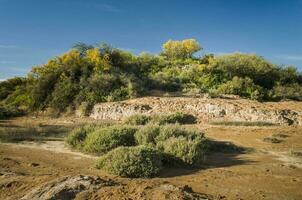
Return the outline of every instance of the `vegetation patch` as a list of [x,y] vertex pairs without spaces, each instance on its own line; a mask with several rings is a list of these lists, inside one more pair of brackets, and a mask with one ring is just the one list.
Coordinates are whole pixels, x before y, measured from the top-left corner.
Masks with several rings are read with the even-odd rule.
[[289,152],[290,155],[295,157],[299,157],[302,158],[302,151],[301,150],[299,151],[291,149]]
[[199,137],[194,139],[189,139],[185,137],[181,136],[179,137],[171,137],[166,140],[157,143],[157,147],[161,152],[165,153],[165,163],[177,165],[184,165],[182,164],[193,166],[199,166],[205,160],[205,156],[207,152],[207,145],[204,138]]
[[140,128],[135,134],[135,138],[138,144],[143,145],[152,145],[152,146],[156,145],[156,139],[160,133],[161,128],[159,125],[153,124],[149,124],[145,126]]
[[[254,54],[232,53],[234,54],[220,55],[206,54],[200,58],[193,55],[203,48],[195,39],[185,39],[181,41],[169,40],[162,45],[162,51],[157,55],[143,53],[138,55],[116,48],[104,43],[93,45],[82,43],[75,44],[69,51],[50,59],[42,65],[33,68],[26,78],[17,77],[0,82],[0,117],[4,118],[19,115],[19,111],[26,112],[39,111],[47,109],[52,109],[54,113],[58,115],[63,112],[79,110],[83,115],[88,115],[93,105],[100,102],[124,100],[141,96],[152,90],[159,90],[163,93],[169,92],[181,94],[190,91],[194,91],[198,93],[207,93],[213,97],[226,94],[237,95],[241,97],[261,101],[278,101],[283,99],[302,100],[302,73],[292,66],[278,66],[266,60],[262,57]],[[183,121],[183,116],[179,115],[166,117],[158,121],[162,123],[188,123],[188,118]]]
[[160,126],[160,131],[157,137],[155,138],[156,142],[163,141],[164,141],[172,137],[176,138],[179,137],[183,137],[187,139],[193,140],[200,137],[204,137],[203,133],[198,132],[200,131],[194,130],[189,130],[184,128],[179,125],[166,125],[164,126]]
[[151,119],[151,117],[149,116],[137,114],[135,115],[133,115],[127,118],[124,122],[125,124],[132,125],[144,125],[148,123]]
[[272,134],[272,137],[281,138],[285,138],[290,137],[288,135],[280,133],[279,133]]
[[195,117],[192,115],[187,114],[180,112],[176,112],[171,114],[165,115],[161,115],[155,116],[153,117],[152,122],[157,123],[161,125],[168,124],[172,124],[176,123],[183,124],[192,124],[196,123],[196,117]]
[[119,146],[132,146],[136,144],[135,138],[134,135],[137,130],[137,129],[132,127],[126,126],[112,126],[108,127],[97,129],[93,132],[87,135],[87,137],[84,142],[83,147],[84,151],[91,153],[103,154]]
[[234,144],[230,142],[226,142],[211,140],[208,139],[206,140],[207,146],[208,151],[213,152],[230,153],[242,153],[247,151],[250,149],[245,148],[235,145]]
[[197,130],[185,128],[177,124],[162,125],[150,123],[144,126],[139,126],[135,128],[130,126],[120,125],[111,126],[103,128],[97,128],[89,126],[76,129],[70,133],[66,141],[72,147],[91,153],[102,154],[96,163],[97,168],[102,169],[110,173],[126,177],[151,177],[157,175],[160,170],[164,167],[200,167],[205,160],[206,154],[213,151],[226,152],[240,152],[242,149],[230,143],[225,144],[208,140],[204,135]]
[[25,112],[21,110],[18,108],[11,106],[6,106],[0,105],[0,120],[5,119],[9,119],[7,118],[22,116]]
[[214,125],[231,126],[272,126],[276,125],[276,124],[268,122],[262,121],[253,121],[255,122],[249,121],[214,121],[210,123],[210,124]]
[[99,128],[98,126],[91,124],[93,125],[88,125],[81,127],[75,129],[70,132],[67,136],[65,140],[66,143],[73,148],[80,149],[83,147],[84,140],[85,140],[88,134],[94,131],[98,128]]
[[122,177],[134,177],[132,178],[141,177],[147,178],[152,177],[158,174],[163,167],[162,161],[162,157],[161,153],[151,148],[142,146],[137,146],[135,147],[119,147],[113,150],[97,159],[96,163],[96,167],[104,170],[110,173],[118,175]]
[[27,126],[17,127],[0,127],[0,141],[3,142],[18,142],[27,140],[30,141],[53,140],[63,140],[64,134],[68,132],[70,129],[69,127],[61,126],[57,126],[47,125],[43,126],[25,125]]
[[267,137],[262,140],[265,142],[274,143],[274,144],[283,142],[283,140],[275,137]]

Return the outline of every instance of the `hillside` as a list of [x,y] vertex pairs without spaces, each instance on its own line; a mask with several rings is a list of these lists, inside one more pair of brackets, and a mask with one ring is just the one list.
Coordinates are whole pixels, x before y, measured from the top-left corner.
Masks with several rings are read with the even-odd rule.
[[298,101],[302,100],[302,74],[294,66],[278,66],[257,55],[236,53],[218,56],[211,54],[206,54],[202,56],[194,56],[203,47],[193,38],[180,41],[174,41],[170,40],[163,44],[161,53],[155,55],[146,53],[137,55],[105,44],[89,45],[82,43],[76,44],[70,51],[51,59],[45,64],[33,67],[27,77],[17,77],[0,82],[0,119],[38,111],[46,111],[53,116],[58,116],[62,113],[72,113],[76,110],[82,110],[88,115],[95,104],[103,102],[112,102],[146,96],[152,90],[159,90],[163,92],[177,92],[181,94],[197,95],[206,94],[212,97],[219,97],[225,95],[237,95],[243,98],[261,101],[277,101],[289,99]]

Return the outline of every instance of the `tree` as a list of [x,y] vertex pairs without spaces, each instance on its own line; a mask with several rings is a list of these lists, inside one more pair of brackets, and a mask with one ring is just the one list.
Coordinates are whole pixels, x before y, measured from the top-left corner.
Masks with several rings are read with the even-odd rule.
[[164,55],[171,59],[180,59],[191,58],[193,55],[195,53],[202,49],[199,43],[194,39],[184,39],[186,40],[178,41],[169,40],[163,44],[162,49]]

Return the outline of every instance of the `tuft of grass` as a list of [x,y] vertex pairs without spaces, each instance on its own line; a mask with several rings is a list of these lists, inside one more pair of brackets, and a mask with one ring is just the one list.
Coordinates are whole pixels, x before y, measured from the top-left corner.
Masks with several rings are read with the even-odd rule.
[[253,121],[255,122],[249,121],[214,121],[210,123],[210,124],[214,125],[231,126],[272,126],[277,124],[269,123],[271,122],[259,121]]
[[137,114],[135,115],[133,115],[127,118],[124,122],[125,124],[132,125],[144,125],[148,123],[151,119],[151,117],[149,116]]
[[294,157],[301,157],[302,159],[302,151],[300,150],[301,151],[294,150],[292,147],[289,151],[289,155],[293,156]]
[[87,135],[87,136],[84,142],[83,147],[84,151],[91,153],[94,153],[103,154],[117,147],[122,146],[132,146],[136,144],[135,140],[134,135],[137,130],[137,129],[132,127],[126,126],[117,125],[115,126],[108,127],[97,129],[93,132]]
[[283,142],[284,141],[275,137],[265,137],[267,138],[263,138],[264,143],[265,142],[274,143],[274,144]]
[[140,146],[134,147],[119,147],[111,151],[97,159],[96,163],[96,167],[104,170],[112,174],[118,175],[122,177],[130,177],[135,178],[140,177],[147,178],[152,177],[157,175],[163,167],[162,161],[162,157],[161,153],[154,149],[148,147]]
[[285,138],[290,137],[288,135],[280,133],[279,133],[272,134],[272,137],[281,138]]
[[180,112],[176,112],[171,114],[166,115],[162,115],[154,116],[152,120],[153,123],[156,123],[160,125],[169,124],[173,124],[177,123],[182,124],[192,124],[196,123],[196,117],[192,116],[194,115],[187,114]]

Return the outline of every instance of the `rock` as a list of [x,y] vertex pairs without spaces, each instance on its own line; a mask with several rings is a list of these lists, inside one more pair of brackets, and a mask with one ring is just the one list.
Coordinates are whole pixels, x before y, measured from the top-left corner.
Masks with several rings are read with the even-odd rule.
[[[288,102],[268,103],[264,103],[243,99],[212,99],[200,98],[178,97],[145,97],[143,98],[133,99],[121,102],[110,102],[97,104],[94,106],[90,117],[95,119],[116,120],[121,120],[129,116],[136,114],[154,115],[159,114],[165,114],[179,111],[196,116],[200,122],[219,121],[259,121],[277,124],[298,125],[302,125],[302,102],[296,102],[292,103]],[[293,107],[295,109],[288,109],[289,106]]]
[[29,166],[34,167],[36,167],[40,165],[41,164],[35,163],[29,163]]
[[[178,187],[174,185],[170,184],[162,184],[156,189],[155,190],[157,194],[163,193],[162,195],[168,198],[164,198],[166,199],[178,199],[197,200],[206,200],[211,199],[213,198],[209,195],[197,193],[196,193],[191,190],[193,189],[188,186],[187,185],[183,187]],[[162,190],[163,190],[163,192],[159,191]]]
[[60,200],[73,199],[82,192],[89,190],[94,190],[104,186],[109,186],[115,184],[109,180],[104,180],[98,177],[87,176],[83,176],[79,175],[81,176],[77,176],[69,177],[69,176],[57,179],[44,184],[35,188],[23,197],[22,196],[21,200]]

